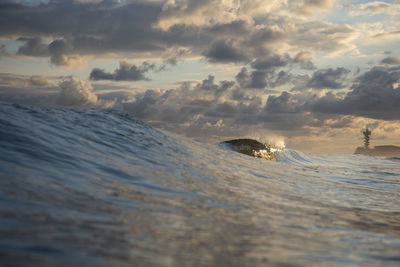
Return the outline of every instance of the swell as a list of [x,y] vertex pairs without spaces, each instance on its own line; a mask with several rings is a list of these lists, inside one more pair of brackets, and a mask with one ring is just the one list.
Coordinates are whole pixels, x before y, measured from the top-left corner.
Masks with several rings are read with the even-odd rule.
[[307,155],[295,150],[277,151],[277,162],[251,157],[155,129],[123,113],[107,110],[50,109],[0,103],[0,217],[0,263],[19,265],[80,265],[107,266],[111,265],[168,266],[196,265],[213,266],[263,266],[267,263],[273,265],[339,265],[344,263],[352,265],[397,265],[400,240],[399,210],[400,170],[397,161],[360,155]]

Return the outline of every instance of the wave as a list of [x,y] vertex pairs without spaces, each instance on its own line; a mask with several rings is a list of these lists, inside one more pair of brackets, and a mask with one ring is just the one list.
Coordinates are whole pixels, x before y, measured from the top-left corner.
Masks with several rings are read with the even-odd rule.
[[244,138],[242,139],[235,139],[221,142],[217,144],[218,146],[222,148],[227,149],[241,153],[250,156],[258,158],[261,158],[269,160],[273,160],[275,159],[275,155],[272,150],[270,145],[265,144],[253,139]]
[[398,265],[400,198],[400,167],[396,159],[373,158],[363,155],[308,155],[296,150],[275,151],[276,161],[250,157],[216,146],[155,129],[127,114],[112,110],[94,110],[51,108],[36,108],[0,102],[0,264],[22,266],[30,265],[127,266],[176,266],[189,265],[222,266],[305,265]]
[[274,152],[278,161],[295,164],[306,164],[314,162],[311,158],[302,152],[296,150],[286,149],[284,150],[278,150]]

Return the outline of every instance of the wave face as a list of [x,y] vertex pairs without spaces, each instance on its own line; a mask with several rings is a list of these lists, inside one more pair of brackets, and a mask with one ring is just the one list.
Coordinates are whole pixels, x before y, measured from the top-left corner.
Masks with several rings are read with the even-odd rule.
[[125,114],[116,111],[36,108],[0,103],[0,264],[18,266],[32,265],[63,266],[233,266],[298,265],[365,265],[398,266],[400,262],[400,169],[398,158],[385,159],[361,155],[308,155],[292,150],[277,152],[277,162],[254,158],[221,148],[157,130]]

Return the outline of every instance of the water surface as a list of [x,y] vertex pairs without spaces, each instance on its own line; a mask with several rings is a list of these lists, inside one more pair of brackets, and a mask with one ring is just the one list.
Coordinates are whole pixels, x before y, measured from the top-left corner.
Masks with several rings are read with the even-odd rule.
[[275,265],[334,266],[343,265],[400,266],[400,159],[371,157],[362,155],[306,155],[298,151],[288,149],[277,153],[277,162],[254,158],[212,145],[157,130],[126,114],[115,111],[44,108],[34,108],[0,102],[0,261],[1,265],[118,266],[256,266]]

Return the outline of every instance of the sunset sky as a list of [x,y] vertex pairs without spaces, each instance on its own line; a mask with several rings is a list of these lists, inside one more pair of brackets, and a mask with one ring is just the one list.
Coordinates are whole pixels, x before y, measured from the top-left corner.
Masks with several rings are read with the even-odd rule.
[[0,0],[0,100],[36,106],[53,106],[93,108],[112,108],[125,111],[155,127],[209,142],[215,142],[231,138],[248,137],[276,142],[284,140],[287,147],[301,150],[308,153],[353,153],[356,147],[363,144],[361,130],[367,126],[372,129],[371,145],[400,144],[400,0],[387,1],[315,0],[167,0]]

